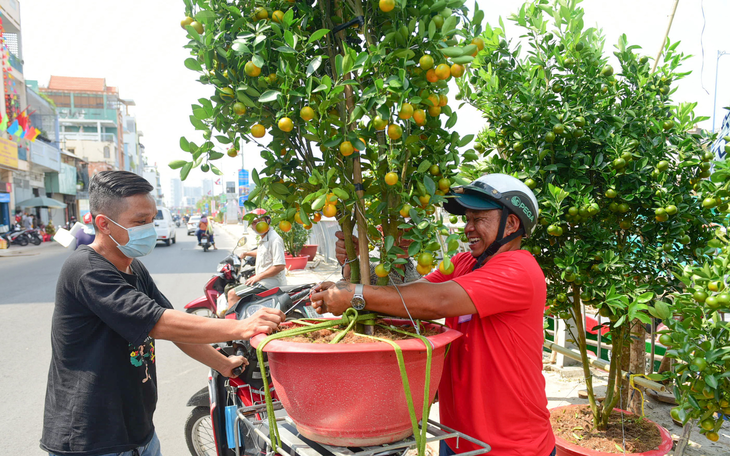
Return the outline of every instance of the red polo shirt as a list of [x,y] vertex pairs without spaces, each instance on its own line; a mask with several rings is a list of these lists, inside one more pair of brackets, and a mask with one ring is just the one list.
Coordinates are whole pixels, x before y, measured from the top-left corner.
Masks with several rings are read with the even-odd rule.
[[[477,314],[445,319],[447,326],[462,332],[463,336],[454,342],[445,361],[444,372],[439,388],[440,418],[442,423],[490,445],[495,456],[548,456],[556,445],[550,424],[542,369],[543,315],[546,298],[546,285],[543,272],[531,254],[523,250],[499,253],[477,270],[472,272],[476,259],[469,253],[458,253],[452,260],[455,267],[454,273],[447,276],[437,271],[428,275],[426,279],[434,283],[453,280],[465,290],[476,307]],[[457,449],[456,439],[449,439],[448,444],[458,454],[476,449],[475,445],[460,439]]]

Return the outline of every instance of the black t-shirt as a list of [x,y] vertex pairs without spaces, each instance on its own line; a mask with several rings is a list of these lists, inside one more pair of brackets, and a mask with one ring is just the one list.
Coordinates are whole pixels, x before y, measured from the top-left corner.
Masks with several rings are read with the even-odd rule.
[[114,265],[88,246],[81,246],[66,261],[58,278],[51,336],[52,358],[48,378],[41,448],[51,453],[94,455],[129,451],[150,441],[154,432],[152,419],[157,400],[157,387],[154,340],[148,335],[166,308],[173,306],[157,288],[145,266],[136,259],[131,262],[132,275],[121,272]]

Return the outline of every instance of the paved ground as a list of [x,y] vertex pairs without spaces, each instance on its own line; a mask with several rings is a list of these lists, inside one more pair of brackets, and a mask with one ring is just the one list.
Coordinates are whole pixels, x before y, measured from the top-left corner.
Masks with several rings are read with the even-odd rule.
[[[54,243],[45,243],[40,246],[14,247],[0,253],[0,332],[3,336],[3,348],[0,352],[0,403],[4,412],[0,414],[0,428],[3,432],[0,455],[43,455],[38,446],[48,365],[50,360],[49,337],[55,285],[59,269],[70,252]],[[218,250],[205,253],[196,245],[192,236],[188,237],[183,228],[177,230],[178,242],[170,247],[159,245],[144,261],[160,288],[178,309],[201,294],[203,285],[213,273],[216,265],[235,245],[236,240],[245,235],[249,246],[256,245],[255,235],[245,233],[241,225],[216,226]],[[207,368],[188,358],[169,342],[159,341],[158,346],[158,378],[160,385],[160,395],[155,420],[164,455],[183,456],[188,454],[183,435],[184,422],[190,410],[185,404],[191,395],[206,384]],[[587,402],[578,398],[578,391],[584,388],[583,381],[566,379],[554,372],[544,372],[549,407]],[[288,283],[310,283],[339,279],[339,267],[319,257],[304,270],[288,272]],[[687,455],[730,455],[730,426],[726,423],[721,432],[721,441],[713,444],[695,431],[692,435],[693,444]],[[668,417],[670,406],[648,399],[646,403],[647,416],[663,425],[675,436],[681,434],[681,428],[671,423]],[[437,417],[438,408],[434,407],[432,416]]]

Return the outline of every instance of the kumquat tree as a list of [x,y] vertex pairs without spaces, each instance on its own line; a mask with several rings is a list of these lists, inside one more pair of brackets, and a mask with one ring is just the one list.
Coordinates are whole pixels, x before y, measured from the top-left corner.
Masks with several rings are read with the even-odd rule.
[[[725,218],[723,225],[715,227],[715,237],[708,241],[709,257],[702,263],[675,268],[674,272],[684,285],[683,289],[674,293],[670,302],[666,308],[665,323],[668,329],[661,334],[659,342],[668,348],[666,356],[676,360],[672,370],[675,374],[675,397],[679,405],[671,410],[671,415],[675,420],[685,423],[695,419],[702,434],[711,441],[719,440],[719,432],[724,420],[721,414],[730,416],[730,324],[722,318],[723,313],[730,313],[730,297],[728,279],[730,275],[730,239],[728,235],[728,218]],[[714,190],[706,193],[702,204],[727,212],[728,198],[730,194],[730,165],[725,161],[715,162],[715,170],[710,179],[717,184]]]
[[[614,70],[603,51],[604,39],[598,29],[584,27],[583,12],[576,0],[557,1],[539,0],[527,3],[510,19],[523,29],[522,46],[510,44],[499,30],[486,29],[482,36],[486,49],[473,60],[471,81],[458,81],[467,101],[482,111],[489,125],[478,137],[477,149],[489,157],[479,164],[485,171],[509,173],[521,179],[536,193],[541,209],[537,231],[522,244],[535,255],[547,277],[549,313],[576,322],[574,337],[581,353],[594,426],[602,430],[621,397],[621,370],[631,333],[654,318],[669,318],[668,305],[663,298],[684,288],[683,282],[672,273],[677,265],[692,266],[709,260],[713,226],[728,209],[727,196],[707,201],[717,186],[709,178],[713,154],[707,150],[708,135],[690,132],[702,118],[693,116],[694,104],[674,104],[671,99],[677,81],[686,75],[677,71],[685,57],[677,49],[679,43],[666,44],[662,63],[652,73],[650,58],[639,55],[622,35],[614,53],[619,65]],[[612,348],[606,398],[601,405],[595,400],[581,304],[595,308],[607,321]]]
[[[450,100],[448,80],[468,78],[470,63],[484,46],[481,39],[483,11],[468,12],[462,0],[429,0],[409,3],[404,0],[272,1],[231,2],[214,0],[185,0],[186,19],[182,23],[188,34],[191,57],[184,64],[200,74],[200,83],[214,85],[216,94],[193,105],[192,123],[207,139],[201,146],[181,138],[181,148],[190,155],[171,163],[172,168],[180,168],[183,180],[193,167],[219,172],[214,162],[224,157],[210,138],[231,146],[231,156],[248,144],[258,145],[267,167],[251,175],[257,187],[248,199],[253,207],[266,197],[280,201],[272,220],[284,230],[295,222],[309,228],[323,216],[336,216],[343,230],[349,258],[356,261],[358,247],[350,238],[355,228],[380,250],[376,272],[385,283],[392,266],[406,261],[396,240],[407,229],[406,237],[413,240],[407,253],[418,258],[420,273],[427,273],[434,265],[434,252],[444,245],[445,269],[451,266],[448,255],[456,251],[456,234],[440,243],[436,240],[442,224],[435,209],[453,183],[458,182],[457,167],[465,160],[477,158],[473,150],[461,152],[473,139],[448,130],[458,121]],[[370,267],[366,262],[352,269],[352,282],[368,282]],[[369,258],[368,242],[359,242],[359,258]]]

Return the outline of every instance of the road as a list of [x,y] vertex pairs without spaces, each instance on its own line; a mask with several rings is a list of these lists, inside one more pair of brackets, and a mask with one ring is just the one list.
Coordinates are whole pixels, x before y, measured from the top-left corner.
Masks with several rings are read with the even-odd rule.
[[[0,456],[29,456],[46,454],[39,447],[42,425],[44,400],[50,356],[50,331],[56,282],[60,269],[70,252],[55,243],[37,251],[38,255],[21,257],[0,257],[0,333],[2,337],[2,348],[0,352],[0,400],[4,413],[0,414],[1,445]],[[220,229],[216,229],[216,242],[220,250],[205,253],[196,244],[194,236],[187,236],[185,228],[177,228],[177,243],[169,247],[159,243],[153,252],[142,259],[160,289],[177,309],[182,309],[186,303],[201,295],[204,284],[214,272],[217,264],[235,244],[236,240]],[[192,394],[206,385],[208,369],[185,355],[170,342],[160,341],[156,344],[159,391],[158,407],[154,419],[164,455],[189,455],[184,438],[184,424],[190,410],[185,404]]]

